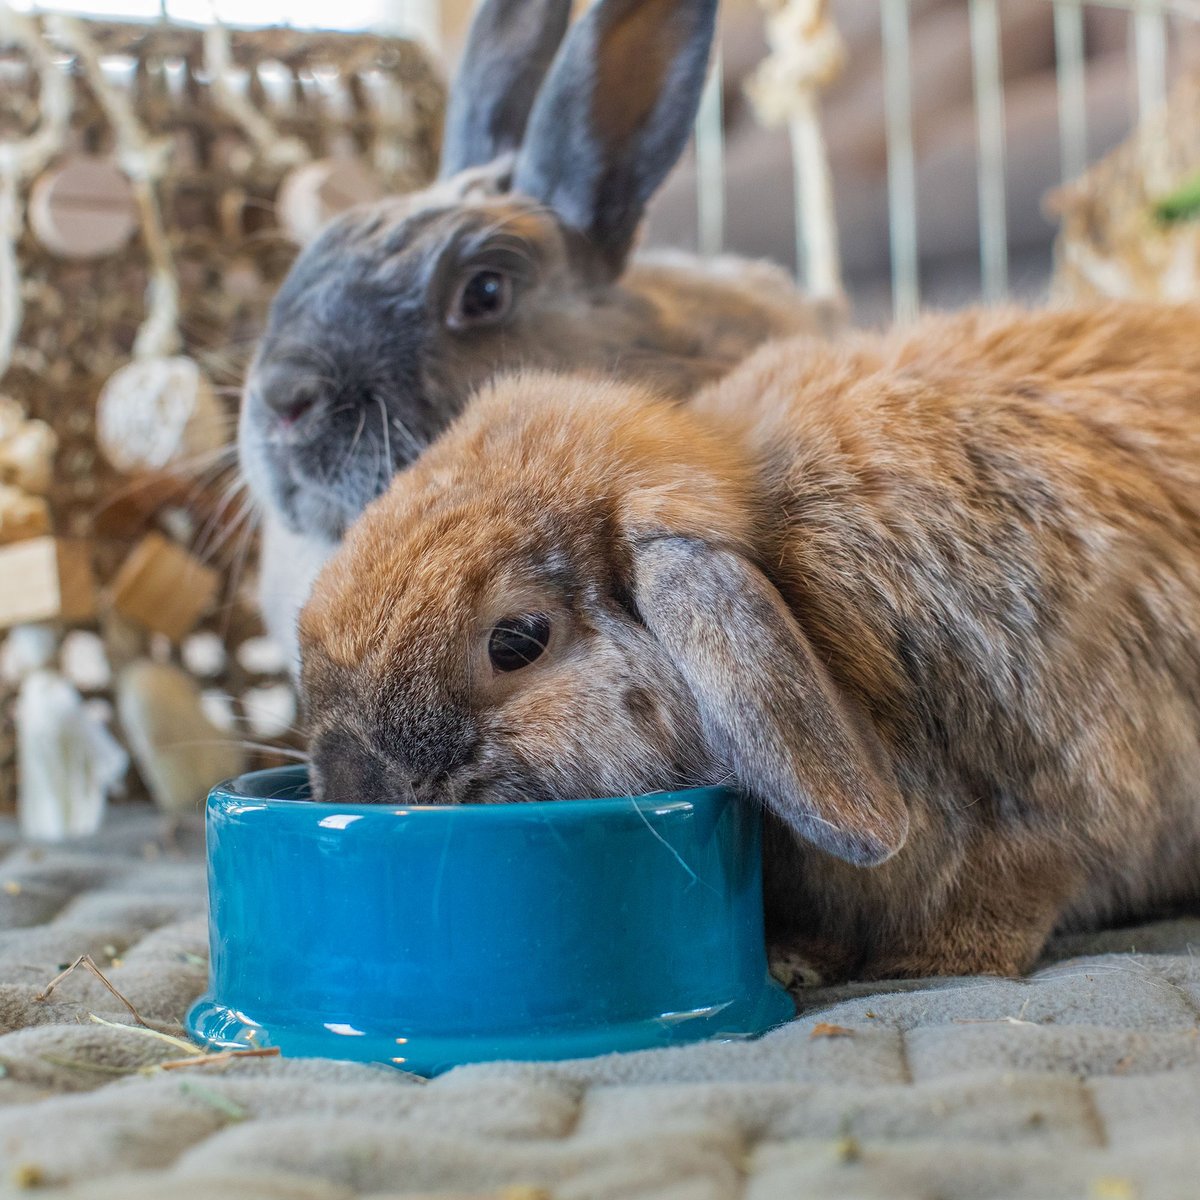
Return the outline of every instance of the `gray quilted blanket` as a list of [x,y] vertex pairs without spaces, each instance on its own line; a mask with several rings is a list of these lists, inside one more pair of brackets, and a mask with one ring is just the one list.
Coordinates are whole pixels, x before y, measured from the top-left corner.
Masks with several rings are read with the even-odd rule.
[[170,1030],[205,983],[204,883],[197,830],[166,846],[151,813],[118,808],[100,836],[82,844],[37,848],[18,843],[12,826],[0,824],[0,1195],[137,1200],[348,1200],[352,1197],[488,1197],[497,1200],[772,1200],[782,1198],[1181,1200],[1200,1195],[1200,963],[1200,920],[1183,918],[1058,942],[1032,977],[1017,981],[965,978],[806,992],[798,1020],[754,1043],[705,1045],[551,1065],[493,1064],[459,1069],[427,1084],[378,1068],[319,1060],[247,1059],[166,1071],[156,1064],[188,1057],[179,1047],[135,1029],[125,1009],[96,979],[77,971],[43,1002],[35,998],[60,967],[86,951],[150,1022]]

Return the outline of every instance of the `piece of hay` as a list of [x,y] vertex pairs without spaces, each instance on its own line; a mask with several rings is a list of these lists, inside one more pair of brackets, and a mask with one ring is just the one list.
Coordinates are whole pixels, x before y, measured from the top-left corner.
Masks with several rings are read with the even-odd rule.
[[86,969],[95,976],[108,991],[123,1005],[138,1024],[147,1029],[152,1028],[141,1016],[135,1007],[110,981],[88,953],[81,955],[57,975],[33,1000],[38,1003],[47,1001],[57,987],[80,968]]
[[170,1060],[155,1065],[156,1070],[174,1070],[228,1062],[236,1059],[280,1056],[279,1047],[262,1047],[264,1048],[228,1050],[211,1053],[205,1053],[193,1049],[194,1057],[178,1060]]
[[153,1028],[144,1024],[140,1026],[131,1026],[116,1022],[109,1021],[93,1013],[89,1013],[89,1017],[92,1022],[109,1028],[125,1031],[138,1035],[151,1037],[164,1042],[191,1055],[202,1055],[203,1051],[193,1044],[175,1036]]
[[856,1032],[853,1028],[819,1021],[812,1029],[809,1035],[810,1039],[823,1038],[853,1037]]
[[184,1094],[202,1101],[231,1120],[238,1121],[246,1119],[249,1114],[247,1109],[213,1089],[191,1080],[182,1080],[179,1085],[180,1091]]

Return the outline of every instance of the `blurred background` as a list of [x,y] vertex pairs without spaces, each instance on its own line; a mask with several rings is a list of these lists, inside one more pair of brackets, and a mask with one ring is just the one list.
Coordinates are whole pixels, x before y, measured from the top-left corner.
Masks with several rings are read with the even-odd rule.
[[[909,5],[912,134],[916,169],[916,225],[923,300],[937,306],[960,306],[978,297],[981,288],[977,171],[978,130],[969,5],[961,0],[915,0]],[[824,94],[822,117],[831,166],[845,280],[858,322],[877,323],[890,314],[885,82],[880,4],[863,0],[834,0],[830,8],[847,45],[846,68]],[[1017,296],[1037,295],[1048,283],[1056,222],[1043,200],[1061,181],[1055,25],[1056,6],[1043,0],[1002,0],[997,7],[1004,124],[1005,193],[1010,286]],[[792,205],[794,200],[786,131],[763,129],[744,97],[743,83],[766,51],[760,8],[750,0],[726,3],[723,32],[725,78],[726,241],[730,249],[795,265]],[[1086,81],[1086,156],[1089,163],[1125,138],[1138,116],[1134,25],[1129,12],[1110,6],[1070,6],[1082,20]],[[694,160],[683,165],[657,203],[650,228],[653,238],[686,243],[695,237]]]
[[[1090,162],[1117,144],[1132,128],[1139,114],[1137,11],[1160,13],[1159,3],[1055,3],[1050,0],[998,0],[999,63],[1004,89],[1005,192],[1011,287],[1017,295],[1036,295],[1048,281],[1055,224],[1043,200],[1062,178],[1056,21],[1079,19],[1086,72],[1085,157]],[[978,134],[969,0],[909,0],[911,104],[917,183],[917,229],[923,297],[930,303],[955,306],[980,292],[977,169]],[[860,321],[878,322],[890,312],[885,85],[880,0],[833,0],[830,9],[848,49],[846,68],[825,94],[822,116],[832,168],[847,288]],[[795,211],[787,131],[763,129],[746,98],[743,85],[767,53],[763,10],[758,0],[722,0],[720,113],[724,137],[724,247],[796,267]],[[232,0],[78,0],[70,10],[116,17],[203,23],[214,18],[241,27],[275,25],[400,34],[417,38],[452,73],[465,36],[474,0]],[[654,244],[695,248],[699,241],[695,160],[690,155],[655,202],[646,236]],[[1200,24],[1187,19],[1169,26],[1169,53],[1182,57]]]
[[[109,796],[151,796],[168,814],[194,807],[210,780],[277,760],[300,743],[282,654],[262,636],[255,605],[255,514],[237,470],[233,438],[243,374],[273,295],[301,245],[331,216],[353,203],[422,186],[435,172],[444,104],[474,0],[77,0],[68,8],[0,3],[0,776],[0,810],[14,806],[20,784],[62,799],[48,833],[87,832]],[[1200,221],[1164,222],[1160,205],[1181,188],[1200,212],[1200,0],[722,0],[720,45],[692,147],[653,203],[645,235],[650,245],[766,258],[848,300],[855,323],[878,326],[928,305],[955,307],[982,298],[1200,295]],[[766,64],[796,69],[814,86],[782,87],[784,126],[769,128],[748,96]]]

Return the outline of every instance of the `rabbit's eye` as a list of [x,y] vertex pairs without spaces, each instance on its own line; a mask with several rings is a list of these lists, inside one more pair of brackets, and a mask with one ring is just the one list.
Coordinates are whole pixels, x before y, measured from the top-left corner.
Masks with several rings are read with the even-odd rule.
[[518,670],[536,661],[545,651],[549,642],[551,630],[550,618],[546,614],[537,613],[502,619],[494,626],[489,635],[488,646],[489,659],[497,671],[508,673]]
[[505,316],[512,302],[512,281],[508,275],[492,270],[479,270],[466,277],[457,290],[449,315],[448,321],[453,329],[495,322]]

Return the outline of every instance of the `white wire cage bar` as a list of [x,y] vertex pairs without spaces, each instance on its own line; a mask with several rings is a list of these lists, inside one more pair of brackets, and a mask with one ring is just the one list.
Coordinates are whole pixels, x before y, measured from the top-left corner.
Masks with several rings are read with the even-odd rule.
[[715,256],[723,250],[725,234],[724,80],[723,59],[718,47],[702,99],[696,123],[695,146],[696,155],[698,248],[705,256]]
[[1002,301],[1008,294],[1008,241],[1006,195],[1004,99],[999,17],[996,0],[969,0],[970,36],[978,141],[977,162],[978,218],[980,248],[982,297],[986,302]]
[[1084,10],[1081,5],[1071,0],[1054,0],[1054,27],[1060,154],[1060,182],[1065,184],[1082,174],[1088,163],[1087,143],[1088,131],[1086,95]]
[[919,308],[919,269],[915,154],[912,136],[910,19],[907,0],[882,0],[881,9],[885,105],[889,231],[893,312],[898,321],[913,320]]

